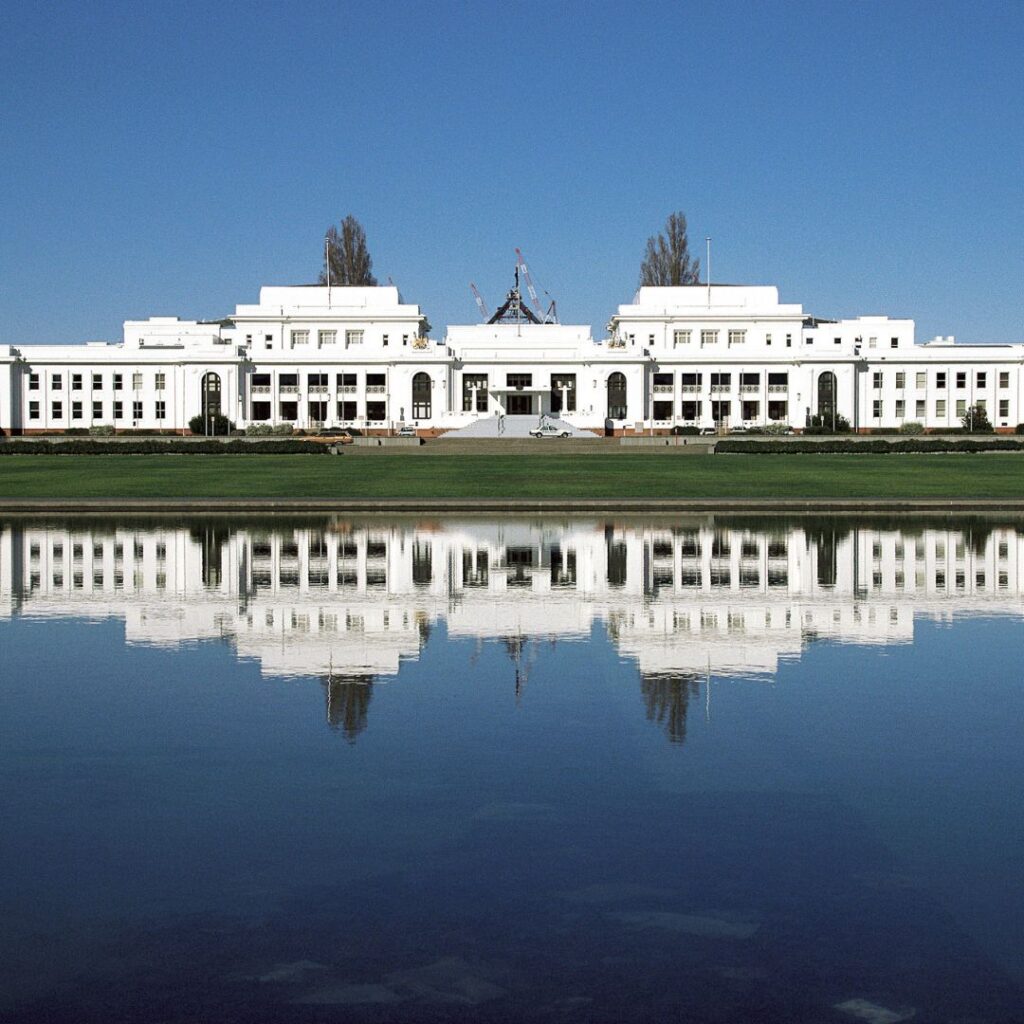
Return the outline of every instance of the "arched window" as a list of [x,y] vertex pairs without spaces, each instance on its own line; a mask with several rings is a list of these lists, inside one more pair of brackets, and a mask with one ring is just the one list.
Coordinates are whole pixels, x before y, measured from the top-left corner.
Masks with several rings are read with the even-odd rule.
[[817,411],[823,426],[832,426],[836,412],[836,393],[837,381],[835,373],[831,371],[825,371],[820,374],[818,380],[818,392]]
[[219,375],[209,371],[203,376],[201,384],[201,406],[204,419],[220,415],[221,411],[221,381]]
[[607,418],[615,420],[624,420],[627,415],[626,377],[622,372],[614,372],[609,377],[607,383]]
[[429,375],[423,371],[414,375],[412,383],[412,398],[413,420],[430,419],[432,412],[431,405],[431,381]]

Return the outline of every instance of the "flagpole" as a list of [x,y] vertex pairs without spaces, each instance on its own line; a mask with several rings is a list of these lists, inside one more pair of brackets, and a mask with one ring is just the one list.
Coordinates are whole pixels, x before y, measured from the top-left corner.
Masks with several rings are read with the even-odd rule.
[[711,237],[706,235],[706,249],[707,253],[706,260],[707,298],[707,304],[709,309],[711,305]]

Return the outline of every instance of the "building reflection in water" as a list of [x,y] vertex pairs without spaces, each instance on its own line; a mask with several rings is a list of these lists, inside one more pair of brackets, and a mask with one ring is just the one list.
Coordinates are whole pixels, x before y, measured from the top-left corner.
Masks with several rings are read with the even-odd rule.
[[645,714],[674,742],[684,741],[689,703],[699,697],[705,678],[774,675],[780,659],[797,658],[812,638],[862,644],[912,643],[915,616],[942,620],[960,612],[1021,614],[1024,540],[1020,526],[956,521],[806,519],[755,526],[744,520],[706,517],[689,520],[445,520],[416,524],[336,520],[285,526],[198,521],[188,526],[145,526],[89,521],[44,525],[13,521],[0,526],[0,615],[123,619],[128,643],[167,646],[219,637],[271,677],[318,677],[323,684],[328,724],[352,741],[365,729],[374,685],[400,676],[402,661],[419,657],[434,624],[444,621],[449,638],[502,643],[511,661],[509,683],[520,697],[542,640],[588,639],[595,623],[606,630],[622,658],[636,666]]

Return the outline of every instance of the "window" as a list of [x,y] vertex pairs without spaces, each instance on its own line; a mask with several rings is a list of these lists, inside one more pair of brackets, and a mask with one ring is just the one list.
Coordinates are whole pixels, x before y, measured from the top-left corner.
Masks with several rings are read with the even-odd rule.
[[654,374],[653,381],[655,388],[673,388],[673,374],[669,372],[659,372]]
[[983,389],[987,387],[987,373],[983,371],[979,371],[976,375],[976,387],[979,389]]
[[896,386],[897,390],[903,390],[906,385],[906,372],[896,372]]
[[966,388],[966,372],[957,372],[955,376],[955,386],[957,390]]
[[882,414],[882,400],[877,399],[873,400],[872,414],[874,418],[881,418]]
[[271,417],[271,403],[268,401],[253,401],[251,405],[251,419],[254,421],[268,421]]
[[142,389],[143,385],[143,374],[140,372],[134,372],[132,375],[132,389],[137,391]]
[[681,374],[681,387],[684,392],[692,392],[699,391],[702,381],[702,374],[699,373],[685,372]]
[[357,419],[357,405],[356,401],[348,400],[337,402],[338,416],[339,420],[348,421]]
[[730,389],[731,385],[731,373],[723,372],[712,372],[710,375],[710,383],[712,392],[719,391],[726,391]]
[[488,394],[487,390],[488,378],[486,374],[481,375],[465,374],[462,381],[463,411],[469,412],[474,410],[474,395],[475,397],[475,412],[488,412]]
[[717,423],[727,422],[730,418],[731,414],[731,405],[730,401],[711,400],[712,419]]
[[346,341],[346,347],[353,346],[362,345],[364,338],[364,330],[347,330],[345,335]]
[[1009,415],[1009,399],[1000,399],[998,408],[999,410],[998,414],[1000,418],[1007,418]]
[[716,330],[706,329],[701,331],[701,346],[717,345],[718,337],[718,331]]
[[367,411],[366,416],[368,422],[383,422],[386,418],[386,402],[380,401],[368,401],[366,407]]
[[265,342],[268,346],[273,340],[273,334],[265,334]]
[[556,413],[564,411],[572,412],[576,411],[576,374],[551,374],[551,412]]
[[102,375],[98,373],[92,373],[92,390],[100,390],[103,386],[103,382]]
[[329,375],[326,373],[311,373],[307,375],[307,383],[310,390],[321,390],[326,391],[329,386]]
[[873,388],[877,390],[883,388],[883,374],[879,371],[875,371],[873,374]]
[[113,404],[113,420],[119,420],[123,419],[123,401],[115,401]]
[[987,399],[977,399],[975,403],[979,409],[983,412],[987,409]]
[[103,418],[103,401],[92,401],[92,418],[95,420],[99,420]]
[[309,330],[292,330],[290,335],[292,346],[307,345],[309,341]]
[[283,391],[297,391],[298,387],[298,373],[281,373],[278,377],[278,382],[279,388]]
[[506,386],[509,388],[521,389],[525,387],[532,387],[532,374],[526,373],[508,373],[506,380]]
[[923,419],[926,415],[926,401],[920,399],[916,401],[915,410],[915,414],[918,419]]
[[388,347],[389,343],[389,334],[384,334],[382,339],[383,343],[383,347]]
[[357,374],[352,371],[347,373],[339,373],[336,378],[338,388],[344,391],[353,390],[357,387]]
[[805,345],[813,345],[814,341],[814,335],[807,335],[805,338]]
[[838,345],[841,344],[841,340],[842,341],[841,337],[834,337],[834,344]]
[[119,391],[123,389],[123,379],[122,374],[114,374],[113,379],[112,386],[114,391]]
[[956,417],[963,417],[966,413],[966,401],[963,399],[956,399]]
[[135,399],[132,403],[132,417],[135,421],[143,419],[143,402]]
[[673,404],[671,400],[659,400],[653,402],[653,419],[660,421],[671,421],[673,413]]
[[688,400],[683,402],[681,407],[682,419],[689,421],[698,421],[701,417],[702,402],[698,401]]
[[61,401],[53,401],[51,404],[51,418],[56,419],[61,419],[63,416],[63,407]]
[[164,420],[166,417],[166,402],[163,400],[158,400],[155,404],[155,418],[158,420]]
[[1009,371],[999,371],[998,385],[1000,389],[1009,388]]
[[367,391],[375,390],[382,391],[386,388],[386,375],[383,373],[367,373],[366,378]]
[[432,383],[428,374],[424,372],[420,372],[414,375],[412,382],[412,401],[413,419],[417,420],[430,418],[432,414],[431,391]]
[[692,332],[689,330],[675,330],[673,335],[674,339],[674,345],[677,347],[690,344]]
[[62,390],[62,375],[59,373],[54,373],[51,378],[51,390]]
[[610,420],[625,420],[627,415],[627,390],[625,374],[619,372],[613,372],[609,377],[607,383],[607,415]]
[[402,338],[402,342],[403,346],[407,346],[408,344],[408,340],[409,336],[407,334],[403,334]]
[[728,335],[728,343],[730,347],[738,345],[743,345],[745,342],[746,334],[746,330],[729,330]]
[[947,412],[945,399],[938,399],[935,404],[935,413],[936,417],[945,417]]
[[768,377],[768,385],[769,391],[779,391],[788,389],[788,372],[769,372]]
[[868,345],[869,349],[873,349],[877,348],[877,337],[869,337]]
[[155,375],[155,388],[157,391],[161,391],[165,390],[166,384],[166,374],[163,372],[157,372]]
[[260,389],[269,389],[271,385],[271,373],[253,373],[251,379],[251,385],[253,390]]
[[947,376],[946,372],[936,372],[936,389],[945,389],[947,382]]
[[29,419],[34,420],[38,420],[40,415],[39,408],[40,410],[40,405],[39,401],[29,401]]
[[30,373],[28,379],[28,390],[39,390],[39,382],[40,378],[38,373]]
[[927,373],[923,371],[916,373],[916,387],[919,389],[925,389],[927,385]]
[[894,349],[898,347],[898,337],[891,337],[890,344],[890,348]]
[[770,347],[772,343],[772,337],[771,333],[767,333],[765,337],[767,347]]
[[318,343],[321,347],[327,345],[332,345],[336,344],[337,331],[333,330],[320,330],[318,333]]
[[899,420],[905,417],[905,400],[897,399],[896,402],[896,416]]
[[792,334],[786,334],[786,346],[787,348],[791,347],[792,341]]
[[83,382],[83,375],[80,373],[71,374],[71,390],[82,390]]
[[649,334],[649,346],[653,347],[653,346],[655,342],[655,334]]

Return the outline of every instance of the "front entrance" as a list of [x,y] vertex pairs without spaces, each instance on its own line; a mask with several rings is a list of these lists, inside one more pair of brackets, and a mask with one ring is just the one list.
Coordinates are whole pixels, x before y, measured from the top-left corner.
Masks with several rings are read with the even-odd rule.
[[509,394],[507,397],[507,415],[533,415],[533,395],[525,394]]

